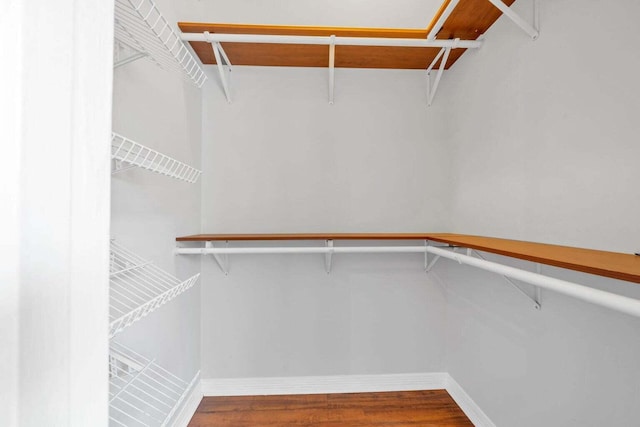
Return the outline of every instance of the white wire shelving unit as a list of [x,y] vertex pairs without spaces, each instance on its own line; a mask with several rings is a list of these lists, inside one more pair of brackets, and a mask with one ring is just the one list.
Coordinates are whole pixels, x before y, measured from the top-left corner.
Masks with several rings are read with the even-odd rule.
[[131,140],[121,135],[113,132],[111,142],[111,157],[115,162],[114,174],[133,167],[139,167],[160,174],[191,183],[195,183],[201,175],[201,171],[186,164]]
[[139,320],[190,288],[196,283],[199,277],[199,273],[183,281],[168,273],[112,241],[111,246],[110,275],[110,332],[109,337],[111,338],[135,322]]
[[198,87],[202,87],[207,77],[199,63],[192,54],[158,9],[153,0],[115,0],[115,34],[116,44],[123,46],[134,53],[124,58],[116,58],[113,65],[117,67],[141,58],[146,57],[163,69],[179,73]]
[[151,360],[144,357],[122,344],[111,342],[109,360],[109,412],[110,426],[147,426],[160,427],[168,425],[199,377],[199,372],[191,382],[187,382],[174,375]]

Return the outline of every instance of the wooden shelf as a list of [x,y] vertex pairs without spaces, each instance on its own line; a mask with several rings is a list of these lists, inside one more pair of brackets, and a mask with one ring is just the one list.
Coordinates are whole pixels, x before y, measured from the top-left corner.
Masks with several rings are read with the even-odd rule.
[[460,246],[539,263],[631,282],[640,283],[640,256],[629,254],[539,243],[478,236],[451,234],[430,234],[429,240]]
[[464,247],[572,270],[636,283],[640,283],[640,256],[635,255],[547,244],[477,236],[442,233],[305,233],[301,234],[206,234],[178,237],[175,241],[186,242],[225,241],[289,241],[312,240],[426,240]]
[[423,233],[300,233],[298,234],[205,234],[177,237],[175,241],[272,241],[276,240],[281,241],[318,240],[425,240],[428,235]]
[[[355,28],[337,27],[278,26],[262,25],[247,25],[212,23],[188,23],[180,22],[179,27],[185,33],[201,33],[205,31],[212,33],[231,34],[313,36],[371,37],[426,39],[428,33],[426,29]],[[221,43],[233,65],[312,67],[327,67],[329,62],[329,49],[323,45],[268,44],[257,43]],[[421,69],[426,69],[438,53],[440,48],[407,47],[356,46],[336,46],[335,67],[354,68]],[[210,44],[206,42],[190,42],[194,50],[204,64],[216,64],[215,58]],[[462,48],[452,52],[451,57],[462,54]],[[454,62],[451,58],[449,65]]]
[[[183,33],[201,33],[206,31],[210,33],[231,34],[314,36],[404,38],[426,39],[429,32],[445,9],[450,0],[446,0],[427,28],[421,29],[369,28],[257,25],[181,22],[177,24]],[[221,43],[233,65],[319,67],[328,67],[329,55],[327,46],[315,45],[264,44],[256,43]],[[335,67],[356,68],[419,69],[426,69],[439,52],[440,48],[407,47],[350,46],[336,46]],[[447,19],[436,38],[441,39],[452,39],[475,40],[487,30],[502,14],[499,10],[486,0],[461,0]],[[206,42],[190,42],[192,47],[201,60],[203,64],[216,64],[215,58],[210,44]],[[453,49],[447,62],[446,68],[452,66],[465,50],[461,49]],[[510,5],[516,0],[505,0],[505,5]]]

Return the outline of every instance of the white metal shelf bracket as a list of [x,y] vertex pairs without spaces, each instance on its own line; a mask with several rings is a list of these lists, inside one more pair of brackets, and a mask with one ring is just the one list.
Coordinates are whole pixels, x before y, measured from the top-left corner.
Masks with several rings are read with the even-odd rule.
[[[541,305],[539,301],[539,297],[535,298],[532,297],[516,283],[508,277],[504,275],[502,276],[512,287],[526,298],[532,302],[533,306],[536,310],[541,310]],[[468,249],[468,256],[473,256],[470,254],[475,254],[479,259],[486,260],[478,251],[474,250]],[[534,289],[536,289],[536,294],[539,288],[534,285]]]
[[[438,86],[446,65],[449,55],[451,51],[452,47],[447,47],[441,49],[427,69],[427,90],[428,106],[431,106],[437,90]],[[440,65],[435,78],[432,86],[431,84],[431,73],[436,63],[441,59]],[[459,41],[459,38],[454,41]],[[453,47],[456,48],[455,44]]]
[[[113,65],[114,69],[127,64],[135,61],[149,56],[149,53],[144,51],[142,47],[139,46],[138,49],[134,48],[123,43],[115,39],[114,48],[114,63]],[[122,55],[128,53],[128,55]]]
[[[229,85],[224,67],[223,56],[229,67],[229,72],[231,69],[230,62],[220,43],[216,41],[210,41],[215,58],[220,78],[221,83],[228,103],[232,102],[231,98]],[[204,33],[206,39],[210,39],[210,34],[207,30]]]
[[113,161],[112,170],[112,174],[116,174],[132,168],[137,167],[136,166],[129,164],[117,159],[112,159]]
[[330,38],[329,49],[329,104],[333,106],[334,100],[334,93],[335,71],[335,40],[336,36],[331,34]]
[[425,251],[424,268],[426,273],[429,273],[438,261],[440,257],[441,256],[437,255],[430,261],[429,260],[429,251],[430,243],[427,239],[425,242]]
[[525,20],[508,6],[501,0],[488,0],[505,15],[510,19],[534,40],[535,40],[539,37],[538,24],[538,11],[537,0],[533,0],[533,4],[534,24],[532,25]]
[[[229,271],[229,263],[228,254],[224,254],[212,253],[213,256],[221,271],[227,276]],[[205,242],[205,247],[209,249],[214,249],[215,247],[212,241]],[[227,248],[228,246],[228,242],[226,242]]]
[[[328,251],[325,255],[325,269],[328,275],[331,272],[332,260],[333,251]],[[325,244],[327,248],[333,248],[333,240],[326,240]]]
[[220,42],[215,42],[216,45],[221,56],[229,71],[230,73],[233,69],[233,66],[227,55]]

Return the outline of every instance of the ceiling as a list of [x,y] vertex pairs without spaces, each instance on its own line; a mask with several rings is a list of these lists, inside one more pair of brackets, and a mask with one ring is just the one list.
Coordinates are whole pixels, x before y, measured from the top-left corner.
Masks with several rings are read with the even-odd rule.
[[[417,7],[414,0],[402,0],[397,3],[406,6],[415,5],[414,18],[430,24],[411,29],[401,28],[325,27],[300,25],[309,22],[309,12],[301,9],[302,5],[313,5],[316,9],[319,4],[336,6],[343,1],[333,0],[325,2],[306,0],[265,0],[268,5],[301,3],[291,10],[277,9],[267,13],[264,6],[259,7],[259,11],[249,10],[242,12],[242,5],[257,4],[263,0],[241,0],[233,8],[227,7],[227,13],[236,16],[245,15],[255,20],[259,16],[265,16],[266,21],[272,21],[276,15],[287,22],[295,21],[297,14],[303,22],[295,22],[295,26],[286,26],[266,24],[255,25],[245,22],[241,24],[223,24],[195,22],[179,22],[179,28],[186,33],[200,33],[207,31],[211,33],[233,34],[318,35],[330,36],[412,38],[425,39],[431,27],[444,9],[441,2],[423,1],[438,9],[426,16],[418,16],[418,12],[422,13],[423,8]],[[232,65],[322,67],[328,67],[329,57],[327,46],[319,45],[240,43],[221,43]],[[359,68],[427,69],[441,49],[429,47],[335,46],[335,67]],[[500,16],[501,12],[487,0],[460,0],[438,34],[436,39],[453,39],[474,40],[484,33]],[[372,4],[383,4],[387,9],[395,3],[388,1],[351,0],[344,3],[351,7],[349,14],[343,16],[332,9],[335,22],[343,22],[347,19],[357,21],[356,9],[363,11],[361,21],[373,22],[373,18],[384,20],[384,14],[371,12]],[[206,42],[189,42],[204,64],[215,64],[215,58],[210,44]],[[453,49],[445,66],[450,68],[466,50]],[[217,4],[219,0],[198,0],[199,4]],[[325,14],[319,14],[317,21],[330,18]],[[516,0],[503,0],[505,4],[510,5]],[[401,19],[408,21],[410,17],[406,16]],[[401,14],[408,14],[403,9]],[[450,0],[445,0],[445,6]]]
[[181,20],[195,22],[218,22],[242,24],[328,26],[360,27],[421,28],[426,28],[432,18],[438,10],[443,0],[231,0],[182,0]]

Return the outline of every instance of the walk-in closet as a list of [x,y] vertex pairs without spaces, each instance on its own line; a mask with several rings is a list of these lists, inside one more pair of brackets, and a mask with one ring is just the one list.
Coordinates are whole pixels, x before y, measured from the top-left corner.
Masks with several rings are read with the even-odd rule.
[[0,425],[67,427],[343,426],[386,425],[507,427],[636,426],[640,415],[640,226],[639,166],[640,56],[635,49],[640,3],[634,1],[522,0],[60,0],[6,1],[1,5],[0,108],[6,162],[1,169],[1,266]]

